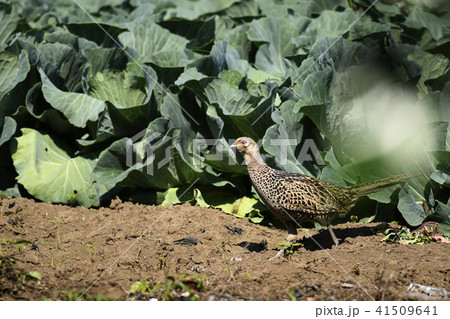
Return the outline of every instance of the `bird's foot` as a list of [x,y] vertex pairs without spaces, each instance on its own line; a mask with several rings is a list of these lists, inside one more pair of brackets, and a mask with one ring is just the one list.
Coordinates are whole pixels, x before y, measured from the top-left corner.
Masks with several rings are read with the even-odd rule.
[[335,241],[331,248],[332,249],[336,249],[338,246],[341,240],[339,239],[338,238],[336,243]]
[[288,234],[288,236],[286,238],[286,242],[289,243],[293,243],[298,240],[297,234]]
[[328,229],[335,245],[331,248],[335,248],[339,245],[339,241],[341,241],[336,237],[332,228],[330,224],[328,227]]

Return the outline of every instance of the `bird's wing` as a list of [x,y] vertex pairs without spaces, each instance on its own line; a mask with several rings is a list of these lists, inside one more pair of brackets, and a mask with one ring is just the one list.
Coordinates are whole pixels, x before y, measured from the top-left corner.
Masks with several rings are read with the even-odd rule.
[[319,214],[328,213],[341,213],[345,211],[342,206],[331,191],[327,190],[325,183],[308,176],[299,174],[287,174],[280,177],[279,184],[282,191],[278,192],[277,200],[280,206],[289,211],[301,211],[309,213],[315,213]]

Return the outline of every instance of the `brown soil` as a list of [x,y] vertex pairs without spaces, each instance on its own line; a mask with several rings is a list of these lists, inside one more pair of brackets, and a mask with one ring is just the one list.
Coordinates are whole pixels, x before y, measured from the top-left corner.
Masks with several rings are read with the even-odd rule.
[[[76,299],[89,288],[80,298],[84,300],[110,298],[119,300],[178,299],[223,300],[287,300],[294,298],[301,300],[370,300],[369,295],[378,300],[410,300],[416,298],[405,294],[411,282],[450,290],[448,257],[450,253],[450,245],[436,242],[424,245],[409,245],[381,242],[383,235],[375,231],[379,224],[366,224],[348,223],[335,226],[336,236],[344,240],[338,248],[331,249],[332,242],[328,233],[309,229],[308,233],[326,249],[320,249],[307,235],[302,242],[305,246],[289,258],[282,257],[272,261],[267,260],[276,254],[276,248],[288,234],[283,230],[253,224],[246,220],[227,215],[218,210],[194,207],[187,204],[167,207],[132,204],[114,200],[109,208],[91,209],[39,203],[25,198],[9,199],[0,199],[0,238],[14,240],[24,239],[32,243],[13,243],[3,240],[0,253],[0,300]],[[148,291],[129,292],[132,284],[138,281],[147,282]],[[40,272],[42,280],[23,275],[30,271]],[[194,239],[175,242],[190,236]]]

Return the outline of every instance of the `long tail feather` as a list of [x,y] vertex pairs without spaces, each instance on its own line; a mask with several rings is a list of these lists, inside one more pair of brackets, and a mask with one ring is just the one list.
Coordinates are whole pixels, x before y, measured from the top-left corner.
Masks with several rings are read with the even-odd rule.
[[415,173],[410,173],[377,180],[361,184],[348,187],[349,192],[354,199],[355,200],[360,197],[374,193],[378,192],[393,185],[397,184],[411,178],[419,176],[424,174],[421,172],[413,172]]

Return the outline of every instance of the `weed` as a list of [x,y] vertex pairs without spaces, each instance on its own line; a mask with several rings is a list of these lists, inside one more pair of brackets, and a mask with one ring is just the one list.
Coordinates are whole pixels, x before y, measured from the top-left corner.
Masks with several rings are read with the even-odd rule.
[[31,244],[32,242],[27,240],[21,239],[14,239],[2,238],[1,237],[0,242],[2,248],[0,251],[0,252],[3,251],[4,247],[6,247],[6,249],[11,248],[14,250],[16,250],[20,253],[27,249],[26,248],[25,244]]
[[26,273],[21,275],[21,282],[24,283],[25,283],[27,279],[41,280],[42,278],[42,277],[41,273],[34,271],[30,271]]
[[230,280],[234,281],[235,282],[236,280],[233,274],[230,263],[231,262],[227,261],[225,263],[226,267],[225,265],[225,270],[230,276]]
[[289,288],[287,292],[287,293],[289,297],[290,300],[291,298],[291,301],[297,301],[297,297],[295,297],[296,289],[294,288]]
[[391,242],[398,242],[402,244],[421,244],[429,243],[435,240],[437,241],[441,236],[438,225],[433,222],[428,222],[430,223],[425,223],[416,230],[411,232],[409,228],[405,227],[398,227],[394,224],[389,225],[382,231],[386,236],[380,241]]
[[294,295],[294,293],[292,289],[289,289],[287,292],[288,295],[291,301],[296,301],[297,299]]
[[175,300],[188,300],[193,301],[198,300],[197,292],[201,292],[208,289],[206,282],[207,278],[198,276],[191,278],[184,274],[180,274],[176,276],[169,275],[169,267],[165,270],[165,274],[163,283],[153,284],[149,282],[139,281],[133,283],[130,288],[129,292],[131,300],[141,300],[154,298],[160,300],[166,301]]
[[205,284],[205,279],[202,277],[196,277],[192,279],[184,274],[178,275],[178,277],[171,276],[166,272],[164,285],[163,290],[162,300],[186,300],[193,301],[198,300],[197,292],[199,292],[207,290],[207,286]]
[[5,281],[9,281],[13,288],[17,284],[24,284],[29,280],[41,280],[42,278],[41,273],[34,271],[29,271],[24,273],[16,268],[16,259],[9,257],[0,257],[0,282],[2,282],[2,289],[0,289],[0,292],[5,289],[6,286]]
[[79,202],[77,198],[77,195],[74,193],[69,193],[68,195],[67,193],[68,200],[68,204],[71,206],[76,206],[80,203]]
[[159,270],[161,270],[168,265],[167,264],[165,257],[161,256],[159,257],[158,266]]
[[149,282],[137,281],[138,282],[134,282],[130,288],[129,293],[131,295],[143,294],[144,295],[152,295],[160,291],[161,287],[161,284],[155,285],[153,288],[152,286]]
[[23,219],[24,219],[22,215],[18,216],[17,216],[9,220],[8,219],[8,223],[9,223],[14,226],[22,225],[23,223]]
[[73,290],[63,289],[65,290],[60,290],[53,293],[56,297],[57,300],[68,301],[76,301],[80,300],[89,301],[111,301],[115,300],[115,299],[107,297],[104,296],[103,292],[96,296],[92,296],[88,293],[83,294],[77,291]]
[[95,246],[91,243],[85,243],[84,246],[90,248],[89,250],[89,254],[91,257],[94,253]]
[[2,244],[6,244],[7,243],[12,245],[19,244],[31,244],[32,242],[27,240],[21,239],[11,239],[3,238],[0,240]]
[[294,243],[282,242],[278,247],[277,249],[280,250],[284,250],[284,257],[289,258],[290,258],[295,255],[298,254],[297,249],[304,246],[302,243]]
[[360,275],[360,263],[357,263],[353,265],[352,268],[353,271],[355,275]]

